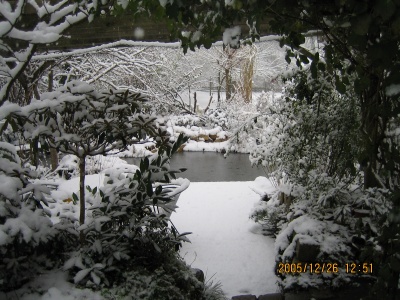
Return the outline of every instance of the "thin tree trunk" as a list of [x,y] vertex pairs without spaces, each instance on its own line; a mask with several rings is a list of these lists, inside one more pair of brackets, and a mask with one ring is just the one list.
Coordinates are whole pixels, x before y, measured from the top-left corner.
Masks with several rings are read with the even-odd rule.
[[191,96],[190,85],[188,86],[189,94],[189,111],[191,111]]
[[380,124],[379,120],[382,120],[380,113],[382,109],[382,95],[379,94],[379,77],[371,75],[370,79],[371,83],[367,91],[364,92],[361,97],[361,111],[364,136],[364,145],[368,160],[364,172],[364,188],[377,187],[383,188],[384,187],[377,176],[379,176],[379,165],[378,161],[379,149],[384,137],[384,129],[387,124]]
[[194,94],[194,102],[193,113],[196,113],[197,100],[197,96],[195,91]]
[[221,87],[222,83],[221,78],[221,74],[219,70],[218,75],[218,84],[217,99],[217,104],[218,102],[217,106],[219,106],[221,95]]
[[31,164],[36,167],[38,167],[38,153],[39,149],[38,144],[39,143],[38,138],[35,138],[31,141],[30,146],[31,160]]
[[209,102],[206,108],[205,107],[204,114],[208,111],[208,110],[212,101],[212,96],[211,94]]
[[[51,170],[53,171],[57,169],[58,165],[58,153],[56,148],[50,147],[50,154]],[[50,93],[53,89],[53,81],[54,79],[53,74],[53,70],[50,70],[48,77],[48,90]]]
[[229,101],[231,98],[232,91],[231,88],[232,87],[231,84],[230,70],[227,67],[225,70],[225,74],[226,90],[226,101]]
[[[83,225],[85,222],[85,156],[81,157],[80,157],[79,163],[80,181],[80,188],[79,192],[80,196],[79,195],[80,201],[80,218],[79,216],[80,225]],[[83,231],[81,229],[80,234],[80,239],[81,247],[85,242],[85,236]]]
[[50,154],[51,170],[53,171],[57,169],[58,165],[58,153],[56,148],[52,148],[51,146],[50,150]]

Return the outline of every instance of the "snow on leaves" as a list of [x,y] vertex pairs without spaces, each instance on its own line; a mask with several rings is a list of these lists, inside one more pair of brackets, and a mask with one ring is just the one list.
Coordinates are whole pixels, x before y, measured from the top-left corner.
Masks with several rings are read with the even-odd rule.
[[146,131],[151,125],[153,117],[139,114],[141,103],[145,101],[140,95],[128,91],[116,90],[97,92],[91,85],[78,81],[72,81],[55,92],[43,93],[40,100],[35,100],[23,109],[29,121],[25,126],[26,138],[34,138],[41,135],[47,137],[50,144],[54,147],[60,147],[61,152],[78,155],[76,156],[103,154],[115,149],[121,149],[128,144],[127,140],[134,137],[138,140],[146,135]]

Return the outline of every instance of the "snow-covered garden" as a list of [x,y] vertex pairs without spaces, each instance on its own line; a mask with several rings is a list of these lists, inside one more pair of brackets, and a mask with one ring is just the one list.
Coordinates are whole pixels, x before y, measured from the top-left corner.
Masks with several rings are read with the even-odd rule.
[[[339,1],[317,6],[305,0],[288,5],[280,1],[217,1],[129,0],[107,1],[89,0],[67,1],[15,0],[0,3],[0,299],[223,299],[239,294],[263,294],[271,292],[294,292],[312,289],[336,289],[360,285],[368,287],[372,298],[395,299],[399,296],[400,263],[399,103],[400,87],[399,75],[400,5],[394,1],[372,1],[361,4]],[[136,27],[133,38],[81,49],[52,50],[71,27],[110,16],[116,18],[125,14],[164,20],[172,38],[179,39],[179,43],[138,42],[147,35],[141,27]],[[264,171],[265,177],[252,178],[245,182],[190,183],[185,177],[185,170],[171,168],[171,157],[182,151],[214,152],[218,155],[249,154],[249,164]],[[259,37],[261,19],[276,35]],[[125,163],[124,157],[142,158],[137,165]]]

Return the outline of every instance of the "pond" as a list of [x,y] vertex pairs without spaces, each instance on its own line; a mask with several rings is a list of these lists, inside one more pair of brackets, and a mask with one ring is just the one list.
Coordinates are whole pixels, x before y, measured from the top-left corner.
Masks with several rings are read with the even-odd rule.
[[[174,169],[185,168],[188,170],[177,176],[187,178],[192,182],[214,182],[237,181],[252,181],[259,176],[265,176],[264,171],[260,168],[252,167],[249,160],[249,154],[236,153],[232,153],[225,157],[222,153],[208,152],[184,152],[175,154],[171,160],[171,168]],[[138,164],[139,158],[122,158],[129,163]]]

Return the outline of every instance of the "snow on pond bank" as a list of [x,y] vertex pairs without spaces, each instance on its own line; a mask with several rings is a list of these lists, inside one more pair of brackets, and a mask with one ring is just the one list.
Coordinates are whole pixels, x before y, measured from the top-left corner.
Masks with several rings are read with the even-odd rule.
[[206,183],[191,183],[190,187],[180,196],[177,204],[179,208],[171,216],[172,221],[179,230],[194,232],[188,237],[192,243],[185,243],[180,252],[186,262],[193,267],[202,269],[206,275],[206,280],[215,275],[211,280],[221,281],[222,288],[228,297],[241,294],[250,294],[258,295],[275,292],[279,289],[276,283],[277,279],[274,272],[275,263],[274,246],[274,239],[261,235],[261,228],[248,218],[249,214],[261,196],[252,191],[257,182],[208,182]]

